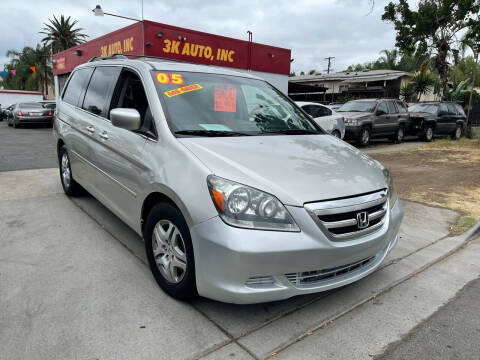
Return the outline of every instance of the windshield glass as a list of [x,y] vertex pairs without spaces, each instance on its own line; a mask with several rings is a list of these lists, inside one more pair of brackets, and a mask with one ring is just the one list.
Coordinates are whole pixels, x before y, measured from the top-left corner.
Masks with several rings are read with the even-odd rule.
[[152,76],[157,88],[158,94],[167,111],[167,117],[172,131],[178,134],[197,136],[226,136],[280,134],[323,134],[324,132],[312,123],[313,122],[287,98],[264,81],[240,77],[214,74],[186,72],[171,72],[153,71]]
[[21,108],[42,108],[42,104],[38,103],[20,103],[19,106]]
[[408,109],[409,112],[424,112],[433,114],[437,114],[438,104],[416,104],[411,106]]
[[373,112],[377,103],[374,101],[350,101],[341,106],[338,110],[335,111],[340,112]]

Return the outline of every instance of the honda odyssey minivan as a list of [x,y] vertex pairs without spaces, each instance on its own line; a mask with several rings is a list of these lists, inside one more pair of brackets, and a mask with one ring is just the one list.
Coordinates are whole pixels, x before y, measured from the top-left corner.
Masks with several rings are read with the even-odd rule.
[[285,299],[293,296],[327,290],[354,282],[375,271],[396,244],[403,211],[389,172],[384,166],[341,140],[327,134],[286,96],[266,82],[254,76],[221,68],[148,58],[114,57],[93,60],[75,68],[58,100],[54,128],[57,144],[61,183],[66,194],[72,197],[84,188],[139,234],[144,240],[148,262],[154,277],[164,291],[178,299],[188,299],[198,295],[230,303],[254,303]]

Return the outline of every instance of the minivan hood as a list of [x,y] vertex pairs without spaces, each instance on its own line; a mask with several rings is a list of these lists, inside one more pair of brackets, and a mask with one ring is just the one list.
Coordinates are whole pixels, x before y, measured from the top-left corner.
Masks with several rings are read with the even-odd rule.
[[185,146],[216,175],[231,180],[262,190],[275,196],[286,205],[301,206],[308,202],[344,197],[370,192],[387,187],[381,164],[350,145],[332,136],[326,135],[274,135],[268,136],[218,137],[177,138]]

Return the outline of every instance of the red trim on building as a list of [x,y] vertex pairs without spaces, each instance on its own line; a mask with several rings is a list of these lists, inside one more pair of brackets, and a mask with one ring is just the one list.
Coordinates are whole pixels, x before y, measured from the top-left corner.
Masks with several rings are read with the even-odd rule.
[[221,66],[287,75],[290,73],[290,65],[291,51],[287,49],[245,41],[159,23],[145,20],[147,21],[136,23],[69,49],[54,55],[54,75],[70,73],[76,66],[87,61],[95,56],[107,56],[117,53],[147,55],[202,64]]

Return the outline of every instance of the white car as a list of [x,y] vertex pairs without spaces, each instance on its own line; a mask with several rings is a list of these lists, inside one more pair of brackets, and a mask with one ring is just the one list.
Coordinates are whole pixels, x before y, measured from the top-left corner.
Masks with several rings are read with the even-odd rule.
[[301,107],[304,111],[312,117],[316,123],[322,127],[322,128],[338,138],[343,139],[345,135],[344,117],[326,106],[317,103],[307,102],[296,102],[297,105]]

